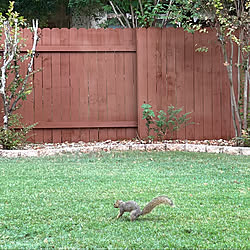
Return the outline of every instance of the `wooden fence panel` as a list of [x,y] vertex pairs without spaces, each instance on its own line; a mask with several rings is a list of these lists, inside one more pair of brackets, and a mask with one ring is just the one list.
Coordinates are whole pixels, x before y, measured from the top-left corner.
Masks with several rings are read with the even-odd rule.
[[[45,72],[50,75],[44,77],[43,81],[50,81],[51,87],[50,91],[52,100],[48,100],[51,105],[51,114],[46,117],[51,116],[51,119],[47,121],[40,117],[37,129],[51,128],[52,142],[73,141],[83,140],[86,141],[93,141],[110,139],[125,139],[128,135],[133,138],[136,134],[137,122],[137,115],[136,102],[136,90],[135,85],[136,81],[133,67],[136,58],[135,39],[135,31],[131,30],[116,31],[111,29],[107,31],[108,35],[103,30],[65,29],[57,29],[45,30],[45,41],[38,48],[41,57],[51,61],[50,68],[45,67]],[[132,95],[126,95],[126,89],[135,91]],[[126,108],[126,103],[133,106],[134,110]],[[125,70],[130,72],[130,76],[125,77]],[[47,33],[50,35],[50,39],[46,39]],[[50,54],[49,59],[45,57]]]
[[[142,36],[143,32],[141,30],[137,31],[137,57],[140,63],[138,63],[138,110],[143,101],[152,105],[155,111],[162,109],[166,111],[169,105],[173,105],[177,108],[183,107],[183,112],[191,112],[192,120],[195,124],[189,126],[179,131],[173,135],[173,138],[184,139],[207,139],[230,138],[234,135],[231,127],[230,100],[228,85],[228,81],[220,50],[220,46],[213,31],[208,34],[197,33],[193,34],[189,34],[180,29],[155,29],[151,28],[144,31],[146,35]],[[145,126],[145,124],[138,122],[140,135],[146,137],[146,132],[139,126]],[[208,52],[199,52],[195,50],[201,47],[208,47]],[[147,67],[140,65],[144,59],[147,61]],[[144,88],[146,80],[147,76],[147,89]],[[142,112],[138,112],[140,120]],[[144,95],[144,99],[139,97]]]
[[[152,104],[154,111],[162,109],[166,111],[169,105],[173,105],[178,108],[183,107],[183,112],[191,112],[193,124],[175,133],[174,137],[180,139],[214,139],[223,138],[227,139],[233,136],[233,129],[231,120],[230,99],[227,76],[221,55],[220,47],[213,32],[206,34],[189,34],[180,29],[169,28],[165,29],[151,28],[147,29],[101,29],[97,30],[75,29],[43,29],[37,51],[39,56],[35,60],[34,69],[40,71],[34,75],[34,90],[21,110],[26,122],[31,123],[38,122],[32,139],[37,142],[90,141],[105,140],[130,139],[138,135],[144,139],[147,135],[145,123],[142,119],[142,113],[141,104],[146,103]],[[208,53],[199,53],[194,50],[200,46],[208,46]],[[25,30],[25,36],[31,36]]]

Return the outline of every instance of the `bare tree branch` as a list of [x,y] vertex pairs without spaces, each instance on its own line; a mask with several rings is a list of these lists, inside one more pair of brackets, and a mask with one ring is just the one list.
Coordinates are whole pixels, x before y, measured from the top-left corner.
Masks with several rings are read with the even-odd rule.
[[164,18],[162,21],[162,27],[165,27],[167,25],[170,12],[170,9],[172,5],[173,1],[174,0],[170,0],[166,14],[165,20]]
[[126,23],[128,28],[131,28],[131,26],[127,18],[126,17],[117,5],[116,6],[116,7],[124,19]]
[[5,37],[5,47],[3,57],[3,65],[1,68],[1,82],[0,93],[2,97],[4,106],[4,117],[3,115],[4,129],[7,130],[8,128],[8,121],[10,112],[9,107],[9,103],[6,92],[6,69],[13,59],[16,53],[18,41],[17,40],[18,27],[17,25],[18,21],[19,20],[15,19],[13,44],[11,47],[11,32],[10,25],[8,21],[4,21],[4,25],[3,25]]
[[141,11],[142,16],[144,16],[144,13],[141,0],[139,0],[140,11]]
[[132,27],[135,28],[136,27],[135,24],[135,17],[133,7],[131,3],[131,0],[130,1],[130,7],[131,13],[132,23]]
[[28,82],[30,76],[34,74],[32,74],[33,70],[33,65],[36,49],[37,43],[39,39],[38,34],[38,20],[32,20],[33,26],[33,30],[34,34],[33,39],[33,46],[32,46],[30,62],[29,62],[26,75],[22,85],[22,87],[19,91],[16,98],[12,104],[10,110],[11,113],[15,109],[18,102],[21,99],[22,95],[22,94],[26,89]]
[[247,117],[248,101],[248,82],[249,70],[248,72],[249,64],[249,58],[248,56],[247,63],[245,71],[245,79],[244,83],[243,98],[243,129],[246,130],[247,128]]
[[119,16],[114,5],[113,6],[113,2],[110,0],[109,1],[109,2],[112,7],[115,14],[121,25],[125,28],[127,27],[125,25]]

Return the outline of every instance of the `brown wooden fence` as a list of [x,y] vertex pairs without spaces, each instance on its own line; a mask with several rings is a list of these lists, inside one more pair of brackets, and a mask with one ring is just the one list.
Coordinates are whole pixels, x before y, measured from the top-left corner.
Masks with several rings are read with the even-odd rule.
[[[206,34],[189,34],[180,29],[167,28],[163,29],[152,28],[148,29],[109,29],[105,30],[67,29],[42,29],[41,38],[37,49],[38,53],[34,67],[42,70],[33,76],[34,90],[21,109],[25,122],[30,123],[39,122],[34,131],[33,141],[40,142],[85,141],[127,139],[135,137],[137,133],[142,137],[146,137],[146,130],[145,123],[142,119],[141,104],[146,103],[151,104],[155,110],[165,109],[171,104],[177,107],[184,107],[185,112],[192,111],[192,121],[196,123],[181,130],[175,136],[181,139],[210,139],[223,138],[227,139],[233,137],[233,130],[231,122],[230,99],[226,73],[224,68],[219,45],[213,32]],[[205,45],[209,47],[208,53],[195,52],[196,47]]]

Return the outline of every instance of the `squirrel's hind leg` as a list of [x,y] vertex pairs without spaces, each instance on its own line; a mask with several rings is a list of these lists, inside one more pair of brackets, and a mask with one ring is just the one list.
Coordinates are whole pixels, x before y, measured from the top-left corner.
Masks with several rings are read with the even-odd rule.
[[135,220],[139,217],[140,214],[141,213],[136,210],[133,210],[132,212],[131,210],[130,217],[131,222]]

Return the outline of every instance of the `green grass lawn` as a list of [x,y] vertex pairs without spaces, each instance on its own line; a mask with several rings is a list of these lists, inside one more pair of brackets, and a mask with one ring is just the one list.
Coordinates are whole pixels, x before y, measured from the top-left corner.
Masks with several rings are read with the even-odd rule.
[[[8,159],[0,158],[0,248],[32,249],[37,248],[132,248],[170,248],[245,249],[250,248],[249,239],[249,175],[250,157],[180,152],[124,152],[120,153],[102,153],[86,155],[71,155],[42,158]],[[115,219],[119,211],[112,206],[116,199],[135,200],[142,207],[153,198],[159,195],[167,195],[175,202],[175,208],[163,205],[156,208],[152,213],[139,218],[134,222],[129,222],[129,214],[125,213],[119,220]]]

